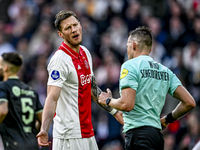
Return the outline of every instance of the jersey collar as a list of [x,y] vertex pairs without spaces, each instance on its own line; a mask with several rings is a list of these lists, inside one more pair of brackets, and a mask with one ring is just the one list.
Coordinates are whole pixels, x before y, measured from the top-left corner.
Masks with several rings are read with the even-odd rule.
[[7,79],[19,79],[19,77],[17,76],[11,76]]
[[72,56],[76,57],[77,59],[81,54],[82,56],[82,50],[81,46],[79,49],[79,53],[78,53],[71,49],[68,45],[63,42],[62,43],[62,44],[59,49],[60,49],[69,54]]

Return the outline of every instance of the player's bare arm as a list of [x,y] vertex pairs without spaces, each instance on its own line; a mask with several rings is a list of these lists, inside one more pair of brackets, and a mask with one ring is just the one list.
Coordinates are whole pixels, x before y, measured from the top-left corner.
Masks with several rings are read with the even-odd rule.
[[94,101],[104,109],[114,116],[118,122],[119,122],[123,125],[124,123],[122,115],[122,112],[112,108],[113,107],[106,106],[108,105],[103,105],[98,102],[99,95],[102,93],[102,90],[97,86],[96,81],[94,76],[92,76],[91,83],[91,96]]
[[61,89],[60,87],[52,86],[48,86],[47,89],[47,96],[42,116],[42,125],[40,131],[36,137],[38,137],[38,145],[46,147],[48,146],[52,143],[49,141],[48,134],[49,128],[54,116],[57,104],[58,99],[60,95]]
[[39,133],[42,121],[42,111],[37,113],[36,112],[36,116],[37,120],[36,118],[36,124],[35,124],[37,132],[38,133]]
[[102,104],[98,103],[98,98],[102,91],[97,85],[96,81],[94,76],[92,76],[91,83],[91,96],[94,101],[103,108],[109,112],[113,110],[114,109],[110,107],[105,105],[100,105]]
[[4,100],[3,100],[1,101],[0,102],[0,123],[2,123],[8,112],[8,102]]

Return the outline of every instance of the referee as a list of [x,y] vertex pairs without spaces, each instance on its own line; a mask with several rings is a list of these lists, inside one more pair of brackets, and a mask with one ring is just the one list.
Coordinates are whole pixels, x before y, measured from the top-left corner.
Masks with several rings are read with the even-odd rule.
[[[119,110],[123,111],[124,125],[123,132],[126,133],[125,138],[125,150],[164,150],[164,141],[163,136],[160,130],[166,128],[167,125],[180,118],[194,108],[196,104],[193,98],[190,94],[182,85],[180,81],[177,77],[171,70],[159,63],[153,60],[149,55],[151,51],[152,45],[152,35],[150,29],[146,27],[142,26],[137,28],[130,32],[127,43],[127,52],[129,60],[124,63],[121,68],[120,85],[120,91],[121,97],[116,99],[111,97],[113,96],[111,92],[108,88],[106,93],[103,91],[99,97],[99,103],[115,108]],[[160,116],[163,106],[164,106],[167,93],[180,101],[177,107],[170,113],[162,118]]]

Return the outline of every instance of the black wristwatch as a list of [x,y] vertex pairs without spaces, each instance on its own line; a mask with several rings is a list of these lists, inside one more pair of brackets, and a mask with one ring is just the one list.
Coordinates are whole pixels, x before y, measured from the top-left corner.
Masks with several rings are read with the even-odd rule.
[[108,107],[111,100],[111,98],[107,98],[106,103]]

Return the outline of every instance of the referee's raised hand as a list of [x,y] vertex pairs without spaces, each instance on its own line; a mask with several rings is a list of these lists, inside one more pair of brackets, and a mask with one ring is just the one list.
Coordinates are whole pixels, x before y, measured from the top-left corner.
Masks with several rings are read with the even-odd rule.
[[106,101],[108,98],[112,98],[112,93],[110,89],[108,87],[107,89],[107,93],[105,92],[103,92],[99,95],[98,102],[103,105],[107,105]]

